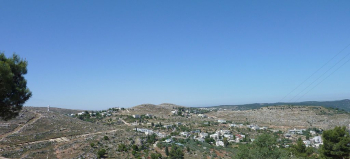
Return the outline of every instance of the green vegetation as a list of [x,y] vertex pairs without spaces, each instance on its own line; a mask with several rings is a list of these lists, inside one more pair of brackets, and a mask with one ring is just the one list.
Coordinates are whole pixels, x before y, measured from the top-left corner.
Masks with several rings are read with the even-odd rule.
[[161,159],[162,157],[162,155],[158,153],[152,153],[151,155],[151,159]]
[[27,87],[27,82],[24,77],[27,72],[27,61],[23,60],[17,55],[13,54],[12,58],[7,58],[2,52],[0,55],[0,100],[0,119],[9,120],[16,117],[22,109],[23,105],[32,95],[31,91]]
[[98,158],[100,158],[104,157],[105,153],[106,155],[106,150],[104,149],[102,149],[98,151],[97,154]]
[[166,156],[169,156],[169,151],[167,145],[165,148],[165,152]]
[[345,127],[338,127],[338,126],[333,129],[324,131],[322,135],[323,141],[323,145],[320,150],[323,157],[326,158],[346,158],[350,156],[350,136]]
[[169,158],[172,159],[182,159],[184,158],[184,154],[181,148],[175,145],[172,145],[171,149],[169,153]]
[[259,136],[258,136],[255,141],[251,144],[245,145],[240,145],[239,148],[236,158],[242,159],[246,159],[265,158],[280,158],[287,157],[288,155],[287,151],[284,150],[277,147],[277,140],[273,135],[267,134],[263,134]]
[[310,147],[306,147],[306,146],[301,139],[302,138],[298,138],[296,145],[293,145],[290,149],[291,153],[297,157],[304,158],[308,157],[310,158],[314,151],[314,148]]

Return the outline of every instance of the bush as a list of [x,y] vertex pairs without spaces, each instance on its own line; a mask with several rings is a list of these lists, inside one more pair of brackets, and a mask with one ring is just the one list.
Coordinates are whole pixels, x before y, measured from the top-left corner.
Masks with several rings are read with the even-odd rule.
[[99,158],[103,157],[106,153],[106,150],[104,149],[100,149],[102,150],[99,150],[97,154],[98,158]]
[[152,153],[151,155],[151,159],[158,159],[162,158],[162,155],[158,153]]

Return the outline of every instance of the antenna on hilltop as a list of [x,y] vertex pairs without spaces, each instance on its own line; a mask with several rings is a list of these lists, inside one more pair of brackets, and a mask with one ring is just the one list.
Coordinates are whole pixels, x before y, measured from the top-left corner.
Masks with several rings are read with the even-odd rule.
[[49,113],[50,109],[50,105],[48,105],[48,108],[47,110]]

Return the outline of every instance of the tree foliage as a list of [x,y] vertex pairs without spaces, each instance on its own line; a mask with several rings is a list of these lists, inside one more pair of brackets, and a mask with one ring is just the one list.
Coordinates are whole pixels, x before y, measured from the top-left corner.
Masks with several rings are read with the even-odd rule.
[[2,52],[0,55],[0,114],[0,119],[9,120],[16,117],[22,109],[23,105],[32,95],[31,91],[27,87],[27,82],[24,77],[27,72],[27,61],[23,60],[17,55],[13,54],[12,58],[7,58]]
[[184,158],[184,154],[181,148],[175,145],[172,145],[169,155],[169,158],[172,159],[182,159]]
[[161,159],[162,157],[162,155],[158,153],[152,153],[151,155],[151,159]]
[[104,149],[102,149],[98,151],[97,154],[98,158],[104,157],[105,153],[106,155],[106,150]]
[[167,145],[165,148],[165,152],[166,156],[169,156],[169,151]]
[[239,151],[236,157],[236,158],[245,159],[267,158],[282,158],[287,157],[287,153],[281,149],[280,149],[276,146],[277,142],[276,138],[272,135],[267,134],[263,134],[259,136],[258,136],[255,141],[251,144],[247,145],[240,145],[239,147]]
[[324,131],[322,135],[323,142],[323,146],[321,148],[321,152],[324,158],[348,158],[350,155],[350,139],[349,132],[347,132],[346,127],[339,127],[337,126],[333,129]]

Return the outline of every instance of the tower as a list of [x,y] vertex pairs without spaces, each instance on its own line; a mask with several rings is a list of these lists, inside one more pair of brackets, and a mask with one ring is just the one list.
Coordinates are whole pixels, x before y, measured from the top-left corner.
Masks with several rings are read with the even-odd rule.
[[48,105],[48,108],[47,110],[49,113],[50,109],[50,105]]

